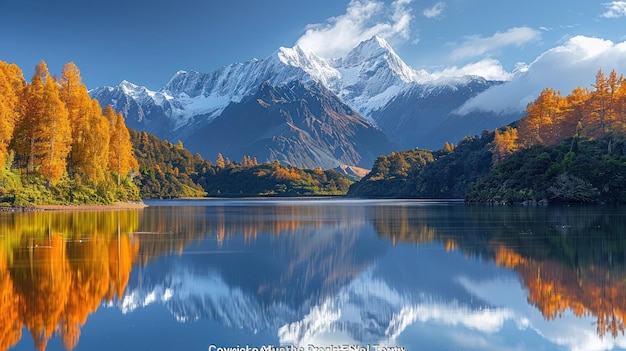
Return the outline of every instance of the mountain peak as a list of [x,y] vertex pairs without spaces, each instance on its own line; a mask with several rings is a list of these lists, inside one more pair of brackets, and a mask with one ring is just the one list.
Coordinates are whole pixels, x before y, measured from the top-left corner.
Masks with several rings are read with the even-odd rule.
[[355,67],[360,66],[365,68],[374,69],[382,66],[386,66],[398,77],[406,83],[415,82],[421,82],[430,80],[430,78],[422,74],[418,74],[415,70],[408,66],[396,53],[388,42],[384,38],[377,36],[370,37],[370,39],[363,41],[348,53],[344,58],[340,59],[341,64],[345,67]]
[[118,88],[122,90],[126,95],[136,95],[140,90],[145,89],[145,88],[130,82],[126,80],[122,80],[118,86]]
[[369,46],[380,48],[381,48],[387,51],[395,53],[393,49],[386,39],[383,38],[379,36],[375,35],[369,39],[362,42],[361,43],[360,45]]
[[373,37],[360,43],[345,56],[343,60],[347,63],[355,63],[364,61],[374,59],[383,55],[397,56],[392,48],[385,39],[374,35]]
[[280,47],[277,53],[279,60],[284,64],[296,67],[300,67],[305,66],[311,61],[317,59],[316,55],[312,52],[306,51],[301,46],[297,45],[291,48]]
[[119,86],[123,88],[124,87],[133,88],[133,89],[138,87],[139,86],[126,80],[122,80],[119,84]]
[[282,64],[301,69],[305,72],[315,81],[321,82],[326,85],[330,85],[334,81],[340,78],[340,73],[331,65],[330,61],[317,55],[317,54],[298,45],[290,48],[281,47],[275,55]]

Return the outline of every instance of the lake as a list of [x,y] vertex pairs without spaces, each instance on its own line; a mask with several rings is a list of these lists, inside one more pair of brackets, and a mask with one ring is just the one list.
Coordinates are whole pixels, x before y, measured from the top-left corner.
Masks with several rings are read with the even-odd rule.
[[365,350],[616,350],[626,348],[625,326],[626,308],[626,207],[534,207],[465,205],[459,202],[395,200],[287,199],[202,200],[146,201],[151,206],[142,210],[65,212],[0,213],[0,350],[294,350],[317,351]]

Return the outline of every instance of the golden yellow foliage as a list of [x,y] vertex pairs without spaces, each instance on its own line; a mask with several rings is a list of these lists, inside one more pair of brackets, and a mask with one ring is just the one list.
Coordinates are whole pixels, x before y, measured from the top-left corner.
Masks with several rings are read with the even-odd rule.
[[13,136],[15,128],[20,116],[20,98],[25,84],[23,79],[22,72],[17,65],[0,61],[0,167],[3,167],[5,163],[9,144]]
[[50,75],[45,62],[41,61],[36,67],[31,83],[26,87],[25,96],[22,102],[24,115],[18,128],[19,134],[16,152],[22,156],[26,163],[27,172],[41,174],[47,178],[50,183],[57,182],[66,170],[67,156],[70,150],[71,132],[67,110],[64,103],[60,98],[59,86]]
[[498,162],[505,158],[508,155],[514,152],[518,149],[518,133],[516,128],[511,128],[507,127],[504,131],[495,130],[494,135],[494,139],[493,144],[491,150],[493,153],[493,162]]
[[607,78],[600,69],[596,75],[596,80],[592,86],[593,90],[576,87],[567,97],[562,97],[558,91],[547,88],[542,91],[538,98],[527,106],[526,116],[519,123],[519,137],[521,146],[530,146],[538,144],[547,145],[553,145],[573,136],[580,136],[590,138],[599,138],[614,132],[622,134],[626,133],[626,82],[623,76],[617,74],[613,69]]
[[131,170],[138,170],[138,163],[133,153],[132,145],[129,132],[125,124],[124,118],[121,114],[114,111],[110,105],[105,108],[104,114],[109,122],[109,129],[110,133],[108,159],[108,168],[117,174],[118,182],[118,186],[120,183],[120,178],[125,177],[129,174]]
[[68,165],[70,176],[78,175],[86,180],[97,184],[105,180],[107,171],[109,134],[109,127],[108,122],[102,114],[102,110],[97,100],[91,99],[85,86],[82,82],[79,70],[74,63],[70,62],[63,67],[62,74],[60,78],[61,96],[66,106],[71,126],[72,142]]

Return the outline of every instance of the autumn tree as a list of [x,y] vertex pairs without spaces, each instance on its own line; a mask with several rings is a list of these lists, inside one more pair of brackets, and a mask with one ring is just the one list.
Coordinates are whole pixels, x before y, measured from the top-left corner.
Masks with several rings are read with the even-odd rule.
[[443,149],[446,153],[450,153],[454,151],[455,145],[446,141]]
[[13,136],[15,128],[20,116],[19,112],[20,100],[25,83],[23,77],[22,72],[17,65],[0,61],[0,168],[5,164],[8,151],[9,144]]
[[67,111],[59,96],[59,88],[56,82],[48,75],[45,85],[44,96],[46,104],[46,112],[39,128],[41,138],[40,142],[41,146],[37,152],[37,156],[41,161],[41,168],[40,173],[44,175],[50,182],[57,182],[66,170],[67,160],[67,156],[71,147],[71,131]]
[[514,152],[518,149],[518,133],[516,128],[507,127],[502,131],[496,129],[494,133],[494,139],[493,144],[491,150],[493,154],[492,158],[493,162],[498,162],[505,158],[508,155]]
[[[60,86],[60,97],[64,102],[68,111],[68,116],[72,125],[73,129],[79,124],[84,114],[84,111],[87,107],[83,98],[86,94],[88,96],[86,87],[82,82],[79,69],[72,61],[63,66],[61,76],[59,80]],[[72,130],[74,137],[75,131]]]
[[593,90],[586,106],[585,117],[583,124],[589,137],[601,137],[606,135],[610,130],[612,125],[615,121],[621,119],[616,115],[620,108],[620,103],[618,99],[621,93],[621,86],[625,84],[623,76],[618,76],[614,69],[607,78],[601,69],[596,75],[595,84],[592,84]]
[[79,175],[89,181],[99,183],[105,179],[108,153],[109,127],[97,100],[90,98],[86,87],[82,82],[79,69],[74,63],[70,62],[63,67],[60,79],[61,97],[68,111],[68,116],[71,125],[72,143],[68,163],[69,172],[71,176]]
[[526,115],[520,123],[519,130],[520,138],[525,146],[540,144],[546,144],[551,145],[557,143],[560,136],[558,126],[562,117],[561,112],[565,101],[559,92],[549,88],[544,89],[536,100],[528,104],[526,111]]
[[80,177],[92,183],[97,184],[105,180],[107,172],[107,167],[109,160],[109,147],[110,137],[109,124],[106,118],[102,115],[101,108],[97,100],[85,99],[84,102],[85,106],[82,110],[83,114],[80,118],[79,127],[72,128],[75,136],[71,152],[69,156],[69,170],[71,175],[75,178]]
[[623,77],[618,88],[617,88],[615,96],[616,100],[615,113],[618,123],[623,127],[626,123],[626,81]]
[[249,156],[244,155],[243,157],[242,164],[243,167],[246,168],[257,166],[258,166],[258,162],[256,158],[252,158]]
[[577,86],[566,98],[567,102],[567,118],[561,127],[565,129],[563,133],[564,135],[579,136],[582,131],[582,123],[585,113],[585,106],[591,95],[589,89],[585,89]]
[[110,105],[105,108],[104,114],[109,122],[110,134],[108,160],[108,168],[117,174],[117,182],[120,186],[122,176],[127,176],[132,169],[138,169],[138,163],[133,153],[132,144],[130,140],[130,135],[126,126],[125,121],[121,113],[116,113]]
[[17,150],[25,160],[27,172],[40,174],[47,178],[49,185],[59,180],[66,170],[66,161],[71,145],[71,131],[67,111],[59,93],[59,84],[50,76],[45,61],[36,66],[31,83],[27,86],[23,101],[24,115],[18,128]]
[[219,152],[216,161],[216,167],[220,169],[221,169],[225,168],[225,161],[222,154],[220,153]]
[[592,86],[594,90],[589,101],[586,106],[584,126],[588,132],[589,136],[598,137],[604,136],[606,132],[606,122],[610,115],[609,90],[606,78],[602,70],[599,70],[596,75],[595,85],[594,83]]
[[618,76],[615,70],[612,70],[606,82],[608,89],[608,118],[609,122],[613,122],[616,118],[617,110],[616,112],[618,94],[621,86],[624,84],[624,79],[622,75]]
[[43,60],[39,65],[35,67],[35,72],[30,83],[25,87],[22,99],[20,102],[20,109],[23,115],[19,122],[15,128],[15,135],[12,140],[11,147],[16,153],[16,160],[19,167],[25,169],[27,173],[33,173],[35,165],[34,157],[35,143],[35,126],[39,117],[44,113],[43,101],[44,79],[48,72]]

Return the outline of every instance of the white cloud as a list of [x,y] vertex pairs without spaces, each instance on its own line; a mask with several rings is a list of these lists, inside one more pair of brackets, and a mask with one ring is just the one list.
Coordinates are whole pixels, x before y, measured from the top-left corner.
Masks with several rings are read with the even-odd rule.
[[524,111],[527,104],[535,99],[544,88],[550,87],[559,91],[564,95],[568,94],[576,87],[589,87],[594,82],[597,71],[601,69],[607,74],[614,69],[619,73],[626,73],[626,41],[616,44],[609,40],[582,36],[576,36],[568,40],[565,44],[553,48],[543,53],[526,68],[524,73],[504,84],[490,88],[469,101],[459,109],[459,113],[463,114],[475,109],[498,112],[515,111]]
[[480,76],[489,80],[497,80],[506,81],[512,78],[512,74],[504,69],[500,62],[494,59],[488,58],[477,62],[468,64],[461,67],[454,66],[445,68],[441,70],[432,72],[432,76],[436,78],[453,77],[472,75]]
[[329,18],[325,23],[308,25],[304,34],[298,40],[296,44],[310,50],[323,57],[330,58],[341,57],[361,42],[377,35],[388,40],[399,39],[408,39],[410,32],[410,23],[413,18],[409,5],[413,0],[396,0],[389,6],[381,2],[372,0],[352,0],[349,4],[345,14],[335,17]]
[[541,36],[540,32],[534,29],[527,27],[515,27],[503,32],[498,32],[490,37],[485,38],[478,36],[469,36],[466,41],[456,48],[451,54],[452,58],[457,59],[467,58],[479,56],[510,45],[521,46],[528,42],[539,40]]
[[609,3],[605,3],[604,5],[607,9],[607,11],[602,14],[602,17],[609,18],[613,18],[626,17],[626,1],[614,1]]
[[433,6],[424,10],[423,15],[428,18],[436,18],[440,16],[441,16],[446,5],[442,2],[438,2]]

